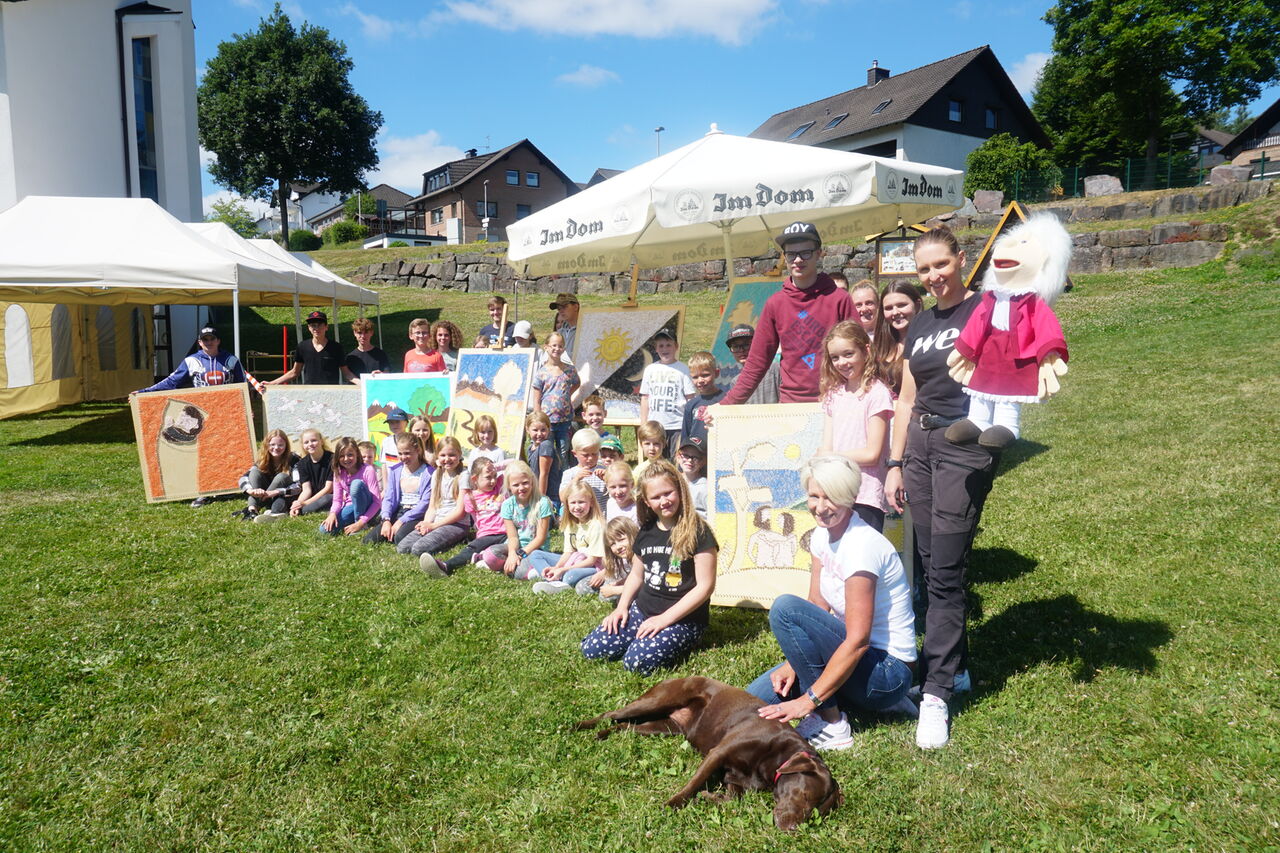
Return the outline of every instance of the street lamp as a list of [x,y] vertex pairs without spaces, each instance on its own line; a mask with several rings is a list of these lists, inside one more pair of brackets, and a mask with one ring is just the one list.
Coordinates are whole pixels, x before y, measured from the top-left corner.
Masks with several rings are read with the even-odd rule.
[[660,134],[667,129],[663,126],[659,126],[654,129],[656,144],[656,154],[660,156],[661,151],[660,138]]

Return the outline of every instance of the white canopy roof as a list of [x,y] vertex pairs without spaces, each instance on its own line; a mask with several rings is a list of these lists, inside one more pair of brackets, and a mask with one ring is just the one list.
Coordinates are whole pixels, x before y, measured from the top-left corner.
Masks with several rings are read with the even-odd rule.
[[[337,295],[338,301],[343,304],[378,304],[379,298],[377,292],[348,282],[319,265],[302,259],[282,247],[271,239],[253,239],[248,242],[265,253],[276,258],[282,263],[304,275],[328,282],[327,287],[333,288]],[[322,275],[318,270],[324,270]]]
[[301,275],[289,275],[283,266],[272,267],[252,252],[228,250],[201,236],[148,199],[43,197],[29,196],[0,214],[0,301],[54,303],[232,305],[234,293],[243,305],[293,305],[295,292],[303,305],[330,305],[335,297],[342,304],[377,303],[378,293],[352,285],[342,287],[318,278],[310,269],[297,269]]

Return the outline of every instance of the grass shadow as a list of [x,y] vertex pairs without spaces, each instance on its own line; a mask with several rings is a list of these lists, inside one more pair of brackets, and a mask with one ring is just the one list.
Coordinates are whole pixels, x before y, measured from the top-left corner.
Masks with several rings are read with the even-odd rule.
[[1003,451],[1001,459],[998,464],[996,478],[1012,471],[1019,465],[1051,449],[1050,446],[1037,442],[1023,439],[1019,439]]
[[128,406],[112,404],[108,407],[81,405],[73,406],[74,412],[63,410],[53,414],[46,413],[31,417],[46,420],[64,418],[89,418],[62,430],[13,442],[13,446],[43,447],[82,444],[132,444],[134,440],[134,430],[131,412]]
[[988,548],[986,549],[974,549],[970,554],[967,577],[970,584],[993,583],[1002,583],[1014,580],[1033,571],[1039,565],[1037,561],[1010,549],[1004,548]]
[[977,664],[978,683],[975,687],[977,697],[1001,691],[1009,678],[1043,663],[1070,662],[1076,682],[1090,682],[1102,669],[1121,668],[1136,672],[1152,672],[1157,666],[1155,650],[1169,642],[1174,635],[1168,623],[1158,620],[1122,619],[1088,609],[1073,594],[1015,604],[969,631],[969,644]]
[[714,648],[724,646],[733,646],[770,632],[768,614],[768,610],[754,608],[728,607],[714,609],[707,629],[699,645],[703,648]]

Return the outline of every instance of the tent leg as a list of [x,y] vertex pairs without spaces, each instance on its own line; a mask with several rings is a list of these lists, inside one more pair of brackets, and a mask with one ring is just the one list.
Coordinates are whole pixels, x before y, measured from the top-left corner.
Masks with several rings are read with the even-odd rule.
[[378,345],[380,348],[383,340],[382,332],[380,302],[376,307],[377,328],[378,338]]
[[303,339],[301,314],[300,307],[300,302],[298,293],[295,289],[293,304],[295,312],[295,321],[296,339],[300,341]]
[[339,310],[339,305],[335,295],[332,300],[333,320],[331,327],[333,330],[333,336],[335,341],[340,341],[340,335]]
[[241,342],[240,327],[239,306],[238,289],[232,291],[233,332],[234,340],[234,347],[233,351],[237,358],[241,360]]

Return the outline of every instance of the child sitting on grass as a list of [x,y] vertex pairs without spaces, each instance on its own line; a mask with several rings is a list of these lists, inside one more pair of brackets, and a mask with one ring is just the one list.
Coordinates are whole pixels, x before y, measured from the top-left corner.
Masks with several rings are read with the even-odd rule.
[[583,482],[595,493],[599,509],[604,512],[607,498],[606,486],[602,478],[603,472],[598,463],[600,444],[600,437],[591,428],[583,428],[574,433],[572,440],[573,454],[578,464],[563,471],[559,496],[562,504],[570,487]]
[[464,566],[480,560],[480,555],[489,547],[502,544],[506,539],[505,524],[500,512],[504,499],[502,477],[492,460],[482,456],[476,459],[469,469],[469,487],[463,490],[463,508],[473,518],[475,538],[446,562],[435,557],[435,563],[443,574],[451,575]]
[[677,454],[678,465],[689,486],[690,494],[695,510],[704,520],[709,522],[707,507],[707,480],[706,473],[707,461],[702,439],[695,437],[685,437]]
[[321,533],[353,535],[366,529],[377,514],[380,507],[381,494],[376,469],[361,460],[359,444],[353,437],[342,437],[338,441],[333,454],[334,462],[333,478],[334,495],[329,514],[319,527]]
[[464,470],[460,443],[452,435],[442,439],[437,446],[436,469],[432,476],[430,502],[422,518],[397,546],[398,552],[418,556],[420,568],[430,576],[442,576],[432,554],[449,548],[466,538],[470,528],[470,521],[460,499],[461,481]]
[[291,450],[288,437],[282,430],[276,429],[269,432],[262,442],[256,462],[239,481],[240,488],[247,496],[247,507],[232,514],[243,520],[249,520],[270,515],[279,518],[285,515],[297,491],[295,484],[295,467],[300,460]]
[[421,415],[416,415],[409,420],[408,431],[418,437],[423,447],[423,459],[433,474],[435,468],[435,453],[436,439],[431,423],[427,418]]
[[574,590],[583,596],[598,592],[602,601],[616,602],[632,567],[634,542],[639,528],[633,520],[624,515],[607,522],[605,536],[607,553],[601,570],[592,576],[579,582]]
[[496,422],[492,416],[485,414],[476,418],[472,431],[471,437],[472,449],[468,452],[465,463],[468,468],[479,458],[483,457],[492,460],[500,469],[504,466],[506,459],[506,454],[504,450],[496,445],[498,434]]
[[718,545],[711,529],[693,509],[685,480],[670,462],[663,460],[652,462],[637,485],[643,500],[639,508],[640,530],[635,540],[632,572],[628,575],[614,610],[581,643],[582,652],[587,659],[622,659],[625,669],[647,675],[659,667],[670,665],[690,650],[703,635],[709,619],[709,600],[715,586]]
[[549,500],[539,492],[531,470],[526,463],[515,461],[508,465],[505,475],[510,496],[502,504],[501,513],[506,533],[505,542],[491,546],[482,553],[482,560],[491,570],[504,572],[507,576],[522,580],[530,579],[529,574],[532,569],[527,560],[529,553],[539,549],[546,543],[554,511]]
[[603,427],[606,416],[606,405],[602,396],[593,393],[585,398],[582,403],[582,421],[584,426],[595,430],[603,440],[612,434]]
[[542,581],[533,586],[534,593],[554,594],[572,589],[581,581],[590,578],[600,570],[604,556],[604,521],[593,491],[585,484],[580,482],[567,490],[561,524],[564,540],[564,551],[561,556],[541,549],[530,554],[530,563],[535,571],[541,571]]
[[431,472],[423,459],[423,451],[420,440],[412,433],[402,432],[397,437],[397,457],[400,461],[388,467],[385,474],[386,480],[380,515],[382,519],[381,525],[370,530],[363,541],[368,544],[388,541],[397,545],[414,530],[414,526],[423,516],[429,504]]
[[[325,448],[324,438],[318,430],[309,428],[302,431],[300,437],[304,454],[295,467],[295,480],[300,489],[300,493],[289,509],[289,516],[295,517],[301,514],[329,511],[333,497],[333,453]],[[258,521],[274,520],[269,513],[258,517]]]

